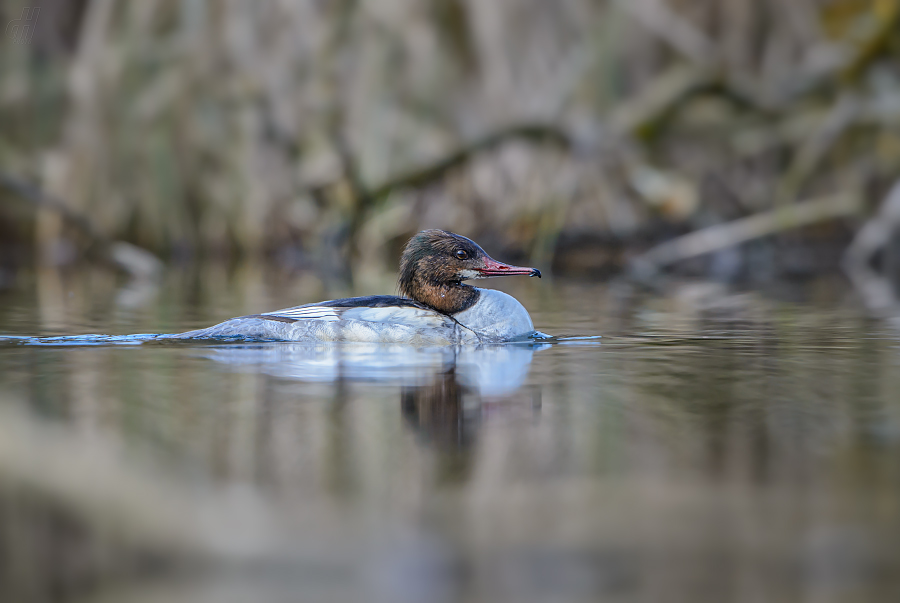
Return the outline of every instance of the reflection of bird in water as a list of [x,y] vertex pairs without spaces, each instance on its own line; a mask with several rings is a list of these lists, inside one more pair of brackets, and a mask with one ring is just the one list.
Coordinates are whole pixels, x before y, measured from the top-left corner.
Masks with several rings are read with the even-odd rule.
[[[443,468],[442,477],[453,482],[463,479],[468,475],[471,462],[470,448],[474,442],[480,416],[477,393],[468,391],[458,378],[455,367],[437,376],[429,385],[402,387],[400,398],[403,417],[424,444],[436,448]],[[470,404],[467,410],[467,399]]]
[[[437,450],[450,475],[465,475],[471,448],[485,408],[517,397],[526,380],[535,351],[551,345],[517,344],[420,348],[399,345],[357,344],[348,345],[334,344],[318,345],[274,343],[270,344],[225,345],[203,348],[198,354],[227,366],[232,371],[264,373],[281,379],[304,382],[333,383],[337,395],[348,382],[363,382],[388,386],[400,386],[401,411],[407,423],[420,438],[422,444]],[[539,406],[539,399],[530,401],[533,408]]]
[[404,417],[415,430],[440,446],[464,446],[470,439],[470,431],[465,424],[464,387],[457,381],[455,367],[438,376],[430,385],[403,387],[401,391],[401,407]]
[[367,344],[336,344],[257,343],[253,344],[211,346],[200,348],[197,354],[227,366],[233,371],[262,373],[293,381],[310,382],[336,382],[341,381],[378,383],[386,385],[423,386],[451,377],[469,392],[488,397],[502,396],[513,393],[523,385],[528,374],[534,352],[551,346],[547,344],[515,344],[472,346],[413,347],[401,345]]
[[541,392],[538,388],[523,387],[534,350],[533,346],[496,346],[460,352],[456,358],[456,363],[448,369],[433,375],[433,380],[428,384],[406,385],[401,388],[401,411],[406,423],[417,435],[420,443],[436,451],[442,468],[441,475],[446,481],[455,483],[466,479],[473,460],[473,450],[483,418],[491,413],[490,409],[509,408],[510,403],[521,409],[523,393],[532,411],[539,411],[541,404]]

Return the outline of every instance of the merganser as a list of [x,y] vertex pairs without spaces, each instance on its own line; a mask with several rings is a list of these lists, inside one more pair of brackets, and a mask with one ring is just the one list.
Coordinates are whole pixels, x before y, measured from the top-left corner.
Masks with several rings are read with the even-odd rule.
[[542,276],[536,268],[511,266],[494,260],[478,245],[466,237],[442,230],[431,229],[417,233],[406,245],[400,260],[399,289],[402,296],[379,295],[332,300],[253,315],[238,317],[208,328],[162,337],[181,339],[224,339],[286,341],[343,341],[385,343],[407,343],[421,346],[503,342],[535,335],[532,321],[526,309],[513,297],[500,291],[476,288],[461,282],[465,280],[517,275]]

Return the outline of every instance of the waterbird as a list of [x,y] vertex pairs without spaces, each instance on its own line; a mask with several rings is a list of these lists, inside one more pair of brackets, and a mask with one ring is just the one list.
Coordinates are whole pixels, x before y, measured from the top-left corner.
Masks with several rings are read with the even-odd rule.
[[463,284],[465,280],[518,275],[542,277],[537,268],[513,266],[494,260],[475,242],[463,236],[443,230],[429,229],[415,234],[406,245],[400,259],[399,286],[400,296],[378,295],[338,299],[234,318],[208,328],[159,337],[169,339],[223,339],[279,341],[332,341],[444,345],[494,343],[540,337],[526,309],[514,297],[502,292]]

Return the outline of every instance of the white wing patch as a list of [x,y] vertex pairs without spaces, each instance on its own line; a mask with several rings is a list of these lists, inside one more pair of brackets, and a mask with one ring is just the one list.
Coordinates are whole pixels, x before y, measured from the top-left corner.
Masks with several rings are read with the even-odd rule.
[[341,320],[336,308],[324,306],[307,306],[285,309],[264,313],[261,316],[272,316],[292,319],[297,320],[313,320],[336,321]]
[[390,307],[366,307],[346,308],[343,318],[375,323],[398,324],[418,328],[427,327],[431,328],[443,326],[448,318],[432,310],[406,306],[392,306]]
[[298,320],[317,320],[330,322],[345,321],[361,321],[367,323],[373,323],[403,325],[415,328],[447,328],[451,323],[450,319],[434,311],[415,307],[403,306],[369,307],[364,306],[344,307],[318,306],[306,306],[284,309],[265,313],[260,316],[270,316]]

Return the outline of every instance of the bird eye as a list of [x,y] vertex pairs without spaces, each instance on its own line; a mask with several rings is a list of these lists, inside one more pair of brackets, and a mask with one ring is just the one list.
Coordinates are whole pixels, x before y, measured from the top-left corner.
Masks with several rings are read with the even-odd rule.
[[468,254],[465,250],[460,249],[455,252],[455,256],[460,260],[464,260],[468,259],[469,255]]

